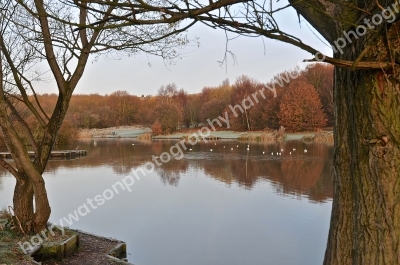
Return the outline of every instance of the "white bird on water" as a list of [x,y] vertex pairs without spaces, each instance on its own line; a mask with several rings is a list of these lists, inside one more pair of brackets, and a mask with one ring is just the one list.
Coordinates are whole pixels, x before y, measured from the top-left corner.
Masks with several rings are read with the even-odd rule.
[[273,156],[274,153],[272,151],[271,155]]
[[294,151],[297,149],[293,148],[293,152]]
[[307,149],[306,150],[305,148],[304,153],[307,153]]
[[285,151],[283,150],[285,149],[281,149],[281,152]]
[[265,154],[264,150],[263,153],[264,154]]
[[233,150],[233,148],[230,149]]
[[214,149],[210,149],[211,153],[213,150]]
[[189,151],[192,151],[192,149],[189,149]]
[[216,146],[216,143],[215,144]]
[[132,144],[133,147],[135,144]]
[[247,148],[247,151],[249,151],[249,148]]
[[276,155],[279,155],[278,151],[277,153],[276,151]]
[[290,154],[291,156],[291,151]]
[[239,147],[238,144],[237,147]]
[[279,156],[281,156],[281,153],[279,153]]
[[225,148],[225,146],[222,147]]

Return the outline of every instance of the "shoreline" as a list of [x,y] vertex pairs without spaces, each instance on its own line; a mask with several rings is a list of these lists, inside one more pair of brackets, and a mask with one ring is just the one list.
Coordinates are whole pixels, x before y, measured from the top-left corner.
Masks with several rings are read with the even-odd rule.
[[[320,131],[294,132],[283,132],[278,140],[275,134],[279,131],[251,131],[249,132],[225,130],[211,131],[210,135],[205,138],[208,140],[228,140],[251,141],[284,141],[297,140],[323,142],[333,142],[333,131],[331,128],[327,128]],[[192,138],[194,134],[198,134],[198,130],[194,129],[184,131],[180,131],[170,134],[153,136],[150,128],[148,127],[138,125],[136,126],[123,126],[99,129],[84,129],[80,131],[78,140],[91,139],[109,139],[124,138],[144,140],[179,140]]]
[[21,242],[30,244],[36,235],[22,235],[10,226],[11,222],[10,215],[0,209],[0,241],[2,248],[0,255],[0,264],[43,265],[76,265],[109,264],[134,265],[128,262],[126,254],[126,242],[114,238],[110,238],[76,229],[67,229],[62,234],[56,233],[52,234],[49,232],[45,238],[41,241],[40,245],[28,246],[26,250],[21,250]]

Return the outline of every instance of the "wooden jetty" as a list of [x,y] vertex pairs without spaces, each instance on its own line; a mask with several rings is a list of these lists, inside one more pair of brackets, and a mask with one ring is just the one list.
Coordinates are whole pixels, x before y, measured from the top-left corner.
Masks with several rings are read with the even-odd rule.
[[[52,151],[50,157],[50,159],[72,159],[76,158],[83,157],[87,156],[87,151],[85,150],[61,150],[57,151]],[[12,155],[8,152],[0,152],[0,158],[7,159],[12,159]],[[33,159],[35,156],[35,152],[31,151],[28,151],[28,153]]]

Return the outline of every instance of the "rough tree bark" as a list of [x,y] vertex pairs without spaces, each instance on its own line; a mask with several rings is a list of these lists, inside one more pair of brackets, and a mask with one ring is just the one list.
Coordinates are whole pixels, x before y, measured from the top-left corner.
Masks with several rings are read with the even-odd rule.
[[[381,1],[377,0],[361,1],[309,0],[305,1],[289,0],[299,15],[303,16],[336,50],[333,58],[326,56],[324,61],[335,65],[334,95],[335,107],[335,142],[334,179],[335,189],[330,229],[324,263],[326,265],[400,264],[400,124],[400,59],[399,55],[400,33],[400,6],[398,1]],[[202,18],[236,33],[260,35],[292,44],[313,54],[319,52],[298,39],[276,28],[270,32],[262,18],[260,10],[243,23],[219,18]],[[347,34],[358,29],[361,34]],[[359,30],[358,25],[363,25],[364,29]],[[375,22],[370,27],[373,17]],[[337,42],[342,49],[338,49]]]
[[[400,171],[400,74],[399,69],[396,65],[393,69],[383,70],[355,70],[340,68],[335,68],[335,86],[334,90],[336,118],[335,123],[335,140],[334,179],[335,189],[330,230],[324,264],[400,264]],[[382,36],[370,50],[366,57],[378,60],[388,59],[387,48],[387,38]],[[389,42],[396,43],[399,26],[399,21],[388,30]],[[348,60],[356,60],[353,53],[348,51],[339,57]],[[366,46],[361,45],[355,49],[359,52],[365,50]]]
[[34,231],[34,226],[33,221],[34,211],[33,204],[34,206],[33,197],[34,193],[32,183],[28,177],[24,176],[23,178],[16,178],[16,185],[14,189],[13,203],[14,207],[14,213],[16,217],[17,215],[21,224],[22,228],[25,232],[29,233],[30,231]]

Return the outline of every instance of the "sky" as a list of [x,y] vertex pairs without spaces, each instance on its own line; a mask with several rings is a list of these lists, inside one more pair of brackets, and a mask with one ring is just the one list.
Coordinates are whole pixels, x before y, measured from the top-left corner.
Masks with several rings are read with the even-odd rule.
[[[184,50],[185,55],[177,59],[174,65],[168,65],[159,57],[140,54],[133,57],[124,57],[118,60],[101,57],[96,61],[92,59],[88,64],[81,80],[76,89],[74,94],[109,94],[118,90],[124,90],[133,95],[156,95],[160,86],[170,83],[175,83],[179,89],[183,89],[190,93],[199,93],[203,87],[217,86],[228,78],[232,84],[240,75],[246,75],[262,83],[266,83],[275,75],[283,71],[306,65],[302,60],[312,58],[311,54],[288,44],[260,37],[256,38],[240,37],[229,42],[228,50],[235,54],[236,61],[229,57],[227,65],[222,66],[217,62],[223,60],[226,42],[225,33],[221,30],[213,29],[199,24],[189,29],[187,34],[190,39],[198,37],[200,45],[189,46]],[[301,24],[294,9],[290,8],[278,17],[278,25],[285,31],[293,34],[323,53],[331,55],[333,51],[323,42],[323,38],[301,17]],[[54,82],[38,84],[37,93],[56,93],[57,89]],[[230,38],[237,36],[230,34]]]

